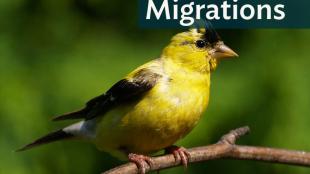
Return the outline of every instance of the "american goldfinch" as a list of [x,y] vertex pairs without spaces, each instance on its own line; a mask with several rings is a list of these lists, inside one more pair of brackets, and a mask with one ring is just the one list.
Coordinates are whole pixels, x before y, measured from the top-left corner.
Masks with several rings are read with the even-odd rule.
[[238,56],[235,52],[223,43],[219,36],[214,29],[207,27],[202,29],[191,29],[188,31],[177,34],[172,38],[170,44],[163,49],[160,58],[151,61],[137,68],[115,84],[105,93],[88,101],[83,109],[56,117],[54,121],[70,119],[81,119],[83,120],[46,135],[23,147],[19,151],[25,150],[40,145],[60,140],[69,139],[83,139],[95,144],[98,149],[109,153],[114,156],[122,158],[126,157],[137,165],[140,173],[144,173],[146,164],[152,165],[152,159],[146,155],[164,149],[171,153],[185,165],[190,157],[185,148],[173,146],[174,143],[189,133],[196,125],[200,119],[203,112],[207,107],[209,101],[210,75],[216,68],[220,59]]

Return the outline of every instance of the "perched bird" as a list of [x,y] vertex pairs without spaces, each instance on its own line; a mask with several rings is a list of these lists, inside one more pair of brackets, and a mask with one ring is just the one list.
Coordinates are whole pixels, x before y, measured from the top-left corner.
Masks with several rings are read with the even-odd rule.
[[81,119],[83,120],[42,137],[23,147],[19,151],[25,150],[40,145],[60,140],[69,139],[83,139],[95,144],[99,150],[105,151],[116,157],[128,157],[129,161],[136,163],[140,173],[145,173],[146,163],[152,167],[152,159],[148,155],[160,150],[165,149],[167,153],[174,153],[172,154],[186,166],[190,157],[185,148],[181,147],[173,146],[174,143],[189,133],[196,125],[200,119],[202,114],[207,107],[209,101],[210,75],[216,68],[221,59],[238,56],[235,52],[225,45],[213,28],[207,27],[202,29],[191,29],[188,31],[177,34],[172,38],[170,44],[164,48],[160,57],[145,64],[137,68],[115,84],[105,93],[88,101],[83,109],[56,117],[54,121],[70,119]]

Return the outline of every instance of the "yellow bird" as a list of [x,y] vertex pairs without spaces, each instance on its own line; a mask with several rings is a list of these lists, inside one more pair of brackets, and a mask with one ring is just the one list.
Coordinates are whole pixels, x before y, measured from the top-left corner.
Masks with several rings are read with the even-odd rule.
[[177,34],[173,37],[169,45],[165,47],[160,57],[141,66],[136,69],[114,85],[105,93],[88,101],[85,107],[80,110],[56,117],[54,120],[77,119],[84,119],[82,121],[51,133],[23,147],[19,151],[25,150],[39,145],[65,139],[83,139],[95,144],[99,150],[106,151],[117,157],[128,157],[129,161],[135,162],[141,173],[145,173],[146,162],[152,167],[152,160],[147,155],[160,150],[166,149],[168,153],[173,153],[176,158],[186,165],[190,157],[185,148],[181,147],[173,146],[174,143],[189,133],[196,125],[200,119],[209,102],[210,74],[217,66],[220,59],[238,56],[235,52],[225,45],[213,28],[207,27],[203,29],[191,29],[188,31]]

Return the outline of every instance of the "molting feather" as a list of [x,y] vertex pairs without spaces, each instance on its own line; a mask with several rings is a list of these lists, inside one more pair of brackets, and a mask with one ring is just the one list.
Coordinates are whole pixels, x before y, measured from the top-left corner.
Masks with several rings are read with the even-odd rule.
[[213,43],[215,43],[221,40],[221,38],[220,37],[211,23],[212,22],[206,21],[205,30],[204,36],[206,40],[207,41],[212,44]]

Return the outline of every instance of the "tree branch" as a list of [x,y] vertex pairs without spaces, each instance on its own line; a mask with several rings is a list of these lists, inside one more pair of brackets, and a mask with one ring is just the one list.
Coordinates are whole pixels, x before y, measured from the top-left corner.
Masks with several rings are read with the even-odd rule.
[[[243,127],[231,131],[220,139],[218,143],[212,145],[187,149],[191,156],[188,162],[192,163],[217,159],[227,158],[241,160],[252,160],[268,162],[277,163],[310,167],[310,152],[288,150],[271,148],[264,147],[246,146],[236,145],[235,143],[237,139],[246,134],[250,131],[249,127]],[[181,165],[181,160],[177,161],[172,154],[168,154],[163,156],[153,157],[154,165],[151,171],[149,167],[146,170],[146,172],[154,171],[173,167]],[[138,174],[138,169],[135,164],[130,162],[126,164],[122,165],[105,172],[102,174]]]

